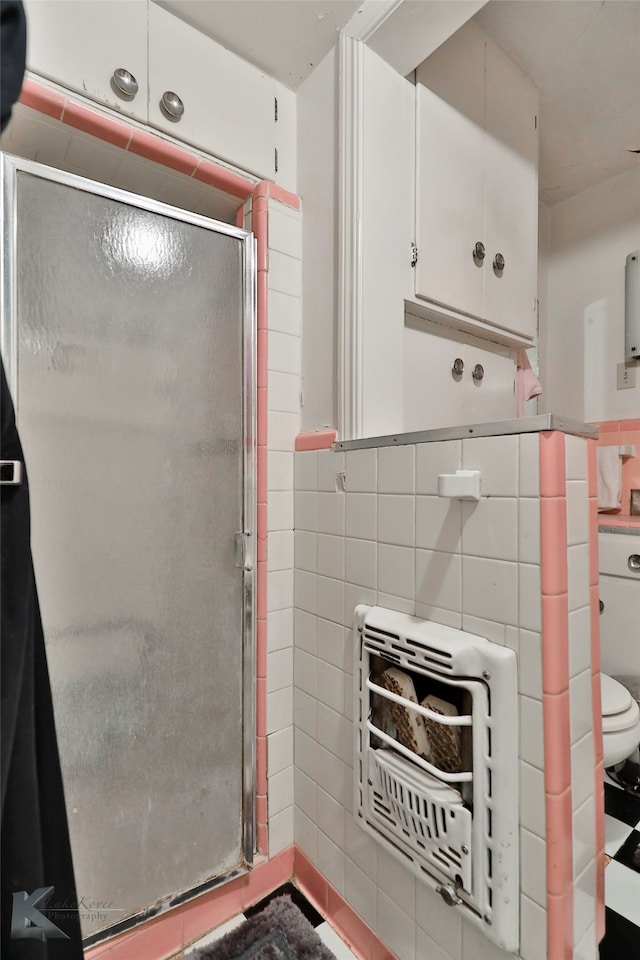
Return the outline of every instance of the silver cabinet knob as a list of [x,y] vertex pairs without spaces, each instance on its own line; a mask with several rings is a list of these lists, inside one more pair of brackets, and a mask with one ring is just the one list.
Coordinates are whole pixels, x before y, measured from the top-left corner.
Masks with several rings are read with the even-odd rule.
[[493,267],[496,272],[502,272],[505,267],[505,257],[500,253],[496,253],[493,263]]
[[628,559],[628,566],[630,570],[636,571],[640,571],[640,554],[631,554]]
[[480,382],[484,379],[484,367],[480,364],[476,364],[472,372],[472,376],[475,382]]
[[464,367],[464,361],[460,358],[456,358],[452,366],[452,374],[456,377],[461,377],[463,373]]
[[132,99],[138,92],[138,84],[135,76],[124,68],[117,68],[114,72],[112,78],[112,86],[118,94],[126,98]]
[[473,251],[473,255],[474,261],[478,264],[482,263],[486,255],[485,246],[481,241],[477,241],[475,245]]
[[184,104],[178,95],[171,91],[165,91],[161,98],[160,105],[163,112],[168,119],[174,122],[178,122],[184,113]]

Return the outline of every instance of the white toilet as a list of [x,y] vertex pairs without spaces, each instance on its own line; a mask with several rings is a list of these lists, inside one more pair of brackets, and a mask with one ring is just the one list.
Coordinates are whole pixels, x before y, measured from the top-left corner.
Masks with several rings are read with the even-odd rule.
[[631,678],[636,688],[640,674],[640,528],[638,534],[603,532],[599,534],[601,616],[600,620],[602,673],[601,678],[603,742],[604,764],[605,768],[621,763],[634,754],[640,743],[640,707],[627,687],[612,677]]
[[604,767],[610,767],[627,759],[640,744],[640,708],[629,692],[621,683],[607,675],[601,674],[603,747]]

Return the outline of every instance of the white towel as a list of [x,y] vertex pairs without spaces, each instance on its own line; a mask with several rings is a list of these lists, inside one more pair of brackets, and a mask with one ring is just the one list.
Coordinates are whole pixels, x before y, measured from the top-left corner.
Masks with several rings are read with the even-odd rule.
[[597,475],[598,511],[617,509],[621,506],[622,470],[622,464],[618,445],[597,448]]

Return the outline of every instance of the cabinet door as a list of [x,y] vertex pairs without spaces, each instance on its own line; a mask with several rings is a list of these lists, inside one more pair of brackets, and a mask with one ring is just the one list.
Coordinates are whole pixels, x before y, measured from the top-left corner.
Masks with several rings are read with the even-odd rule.
[[[536,334],[536,311],[538,235],[538,185],[537,170],[538,148],[537,121],[538,97],[536,88],[489,39],[486,48],[485,231],[486,254],[485,267],[485,320],[534,339]],[[494,268],[494,258],[499,252],[505,259],[504,269],[500,272]]]
[[464,405],[465,379],[467,375],[464,370],[461,377],[455,377],[452,372],[453,363],[458,357],[464,362],[466,347],[463,343],[453,341],[424,328],[418,320],[415,327],[408,322],[404,330],[404,375],[403,380],[404,418],[403,431],[427,430],[464,424]]
[[[495,421],[514,418],[517,412],[515,385],[516,366],[512,354],[506,349],[487,350],[481,341],[474,337],[467,343],[452,336],[442,335],[444,328],[427,324],[409,317],[404,332],[404,431],[410,431]],[[456,358],[463,361],[463,370],[460,376],[454,375],[452,368]],[[483,377],[480,381],[473,378],[472,373],[477,364],[483,366]]]
[[[259,176],[273,179],[275,172],[275,81],[217,43],[152,3],[149,9],[149,123],[214,155]],[[176,123],[169,120],[159,105],[166,91],[177,93],[184,105],[184,113]]]
[[484,38],[474,25],[468,24],[422,64],[417,73],[417,189],[416,232],[418,248],[418,262],[416,268],[416,295],[478,318],[483,318],[483,284],[486,267],[474,260],[473,249],[476,242],[484,242],[483,179],[484,132]]
[[[517,400],[515,388],[516,365],[513,355],[506,350],[488,350],[479,345],[479,341],[475,340],[464,346],[465,370],[463,404],[463,423],[481,423],[513,418],[517,416]],[[478,363],[483,369],[482,380],[474,379],[472,373]]]
[[[147,0],[125,0],[115,3],[102,0],[69,2],[61,0],[27,0],[28,44],[27,62],[29,69],[68,88],[145,122],[147,118]],[[139,89],[133,99],[126,100],[115,91],[111,84],[114,71],[122,67],[134,75]]]

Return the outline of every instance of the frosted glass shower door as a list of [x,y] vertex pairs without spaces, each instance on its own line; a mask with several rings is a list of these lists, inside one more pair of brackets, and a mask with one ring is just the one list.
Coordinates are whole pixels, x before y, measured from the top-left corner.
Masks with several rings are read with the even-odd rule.
[[11,376],[31,488],[33,552],[47,647],[79,897],[111,904],[99,919],[83,919],[85,937],[244,867],[252,852],[252,573],[237,564],[236,533],[253,525],[253,245],[246,232],[22,161],[5,162],[5,265],[3,351]]

